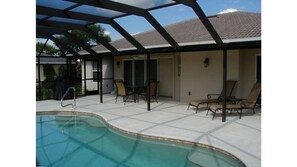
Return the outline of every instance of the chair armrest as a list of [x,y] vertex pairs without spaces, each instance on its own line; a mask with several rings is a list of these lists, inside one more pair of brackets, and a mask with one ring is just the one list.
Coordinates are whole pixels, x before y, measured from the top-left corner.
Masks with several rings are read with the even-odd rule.
[[243,101],[245,99],[237,98],[235,96],[231,96],[227,98],[227,102],[228,101],[234,104],[238,104],[238,103]]
[[126,89],[127,93],[129,93],[133,92],[133,89],[131,87],[127,87]]
[[255,105],[257,103],[253,102],[245,101],[241,101],[240,104],[242,108],[246,107],[246,105],[250,104],[254,104]]

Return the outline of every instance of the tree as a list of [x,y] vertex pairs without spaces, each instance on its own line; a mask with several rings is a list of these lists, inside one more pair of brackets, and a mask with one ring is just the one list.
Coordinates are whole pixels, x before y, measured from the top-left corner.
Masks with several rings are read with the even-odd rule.
[[[46,44],[44,48],[42,53],[45,53],[51,55],[56,55],[54,54],[58,53],[58,51],[54,46]],[[41,42],[37,42],[36,45],[36,52],[39,53],[40,53],[40,52],[42,49],[44,45],[45,44]]]
[[[79,39],[85,44],[86,44],[91,47],[92,46],[97,45],[97,41],[95,39],[91,38],[87,32],[80,30],[73,30],[69,32],[69,33],[73,35]],[[60,36],[58,37],[57,37],[60,41],[70,47],[75,51],[77,52],[82,50],[84,49],[80,46],[79,46],[74,42],[70,39],[64,36]],[[111,39],[109,35],[105,35],[104,33],[105,29],[98,24],[99,25],[92,24],[94,25],[89,25],[88,27],[99,36],[104,37],[109,43],[111,40]]]

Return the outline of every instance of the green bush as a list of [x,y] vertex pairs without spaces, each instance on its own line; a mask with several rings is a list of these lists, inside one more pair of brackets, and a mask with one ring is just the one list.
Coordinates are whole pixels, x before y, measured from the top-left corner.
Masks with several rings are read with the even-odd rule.
[[54,98],[54,94],[53,89],[47,89],[43,87],[41,87],[41,91],[39,93],[39,86],[36,86],[36,98],[37,102],[39,100],[47,100],[52,99]]
[[42,89],[43,99],[44,100],[53,99],[54,97],[53,89]]

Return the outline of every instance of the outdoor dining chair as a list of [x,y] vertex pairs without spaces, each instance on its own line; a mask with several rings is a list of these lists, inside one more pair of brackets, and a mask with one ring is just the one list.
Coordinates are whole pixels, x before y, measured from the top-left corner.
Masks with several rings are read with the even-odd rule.
[[[150,82],[150,96],[153,100],[154,98],[157,103],[158,103],[157,89],[159,82],[159,81],[152,81],[154,82]],[[145,91],[141,93],[142,96],[144,100],[147,100],[147,92]]]
[[125,104],[129,97],[129,96],[133,95],[133,92],[129,92],[126,87],[123,80],[114,80],[114,81],[116,88],[116,99],[115,103],[117,103],[117,100],[119,96],[123,97],[123,100],[124,104]]

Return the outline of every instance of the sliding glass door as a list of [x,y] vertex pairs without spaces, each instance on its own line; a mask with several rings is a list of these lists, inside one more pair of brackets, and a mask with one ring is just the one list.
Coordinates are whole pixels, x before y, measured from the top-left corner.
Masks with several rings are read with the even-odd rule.
[[151,60],[150,63],[150,80],[153,81],[158,81],[158,64],[157,60]]
[[145,81],[145,75],[146,77],[145,73],[144,64],[144,60],[135,60],[134,63],[134,85],[137,86],[143,86]]
[[[146,76],[147,72],[146,65],[146,60],[124,60],[124,80],[126,85],[132,86],[142,86],[146,84],[147,77]],[[157,64],[157,60],[151,60],[150,63],[150,68],[151,66],[150,73],[150,80],[156,81],[158,80],[158,76],[157,71],[158,73]]]
[[132,86],[133,84],[133,62],[131,61],[124,61],[124,81],[126,85]]

